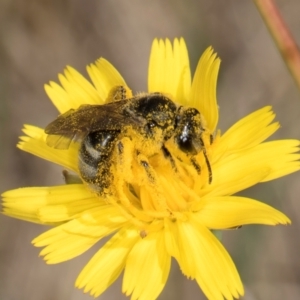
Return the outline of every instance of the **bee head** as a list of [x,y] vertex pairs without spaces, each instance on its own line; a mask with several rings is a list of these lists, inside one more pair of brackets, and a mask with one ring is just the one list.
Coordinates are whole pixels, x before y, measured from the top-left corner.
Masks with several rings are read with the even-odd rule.
[[174,138],[176,143],[180,150],[187,154],[195,155],[199,153],[204,148],[204,144],[202,138],[202,134],[205,130],[203,127],[203,120],[200,113],[197,109],[193,108],[185,108],[181,107],[178,109],[178,113],[176,117]]

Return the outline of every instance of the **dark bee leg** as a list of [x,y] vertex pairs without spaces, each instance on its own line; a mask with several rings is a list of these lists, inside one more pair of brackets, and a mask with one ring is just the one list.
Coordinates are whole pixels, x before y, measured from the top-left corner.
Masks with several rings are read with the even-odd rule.
[[132,175],[131,167],[132,163],[133,151],[133,146],[132,142],[129,138],[125,137],[124,137],[116,143],[115,154],[116,152],[116,172],[120,182],[122,181],[131,182],[133,176]]
[[192,159],[191,157],[191,162],[196,171],[197,171],[198,175],[200,175],[201,171],[201,167],[198,163],[194,157]]
[[212,145],[214,138],[212,134],[210,134],[210,145]]
[[[146,222],[149,222],[149,216],[147,212],[145,213],[140,210],[134,203],[138,205],[143,205],[136,195],[143,192],[144,197],[148,197],[152,199],[154,206],[159,208],[160,214],[158,211],[158,215],[169,216],[170,213],[165,196],[165,194],[157,174],[155,170],[150,163],[147,156],[138,151],[136,151],[133,143],[129,138],[125,137],[116,142],[114,154],[115,160],[114,174],[115,174],[114,184],[118,201],[130,213],[135,216],[139,216],[139,218],[144,218]],[[144,224],[138,224],[138,226],[142,228],[140,233],[141,237],[145,237],[148,231],[144,228]],[[135,186],[139,189],[137,191],[133,190]]]
[[149,183],[154,184],[157,180],[156,181],[156,176],[155,172],[152,167],[149,163],[149,162],[146,156],[145,156],[138,151],[136,151],[136,155],[138,164],[142,167],[145,172],[146,177]]
[[[206,149],[204,143],[202,139],[200,139],[202,147],[202,149],[206,164],[208,169],[209,179],[209,184],[211,184],[212,180],[212,171],[210,163],[207,156]],[[211,136],[212,138],[212,135]]]
[[120,156],[123,155],[124,150],[124,146],[122,142],[120,140],[117,144],[118,155]]
[[157,175],[155,171],[149,162],[147,157],[144,155],[138,152],[137,153],[137,163],[141,166],[144,171],[144,176],[141,176],[139,180],[140,180],[139,185],[145,185],[152,190],[152,194],[156,191],[157,193],[157,186],[158,180]]
[[177,169],[175,161],[173,157],[169,151],[164,145],[162,148],[162,151],[164,155],[170,162],[172,167],[175,171],[176,173],[177,171]]
[[206,163],[208,169],[209,177],[209,184],[211,184],[212,180],[212,171],[210,163],[208,159],[207,154],[205,148],[203,148],[203,153]]
[[154,177],[153,171],[149,164],[146,160],[140,160],[140,164],[144,169],[147,175],[148,180],[152,183],[156,182],[155,181],[155,175]]
[[[212,180],[212,171],[211,166],[209,160],[207,156],[206,149],[204,143],[202,139],[200,139],[202,148],[203,156],[204,156],[208,171],[209,177],[209,184],[211,184]],[[198,163],[195,158],[191,158],[191,162],[193,166],[196,170],[199,175],[201,172],[201,167]]]
[[137,153],[137,161],[144,171],[144,176],[140,176],[139,181],[139,185],[146,190],[149,195],[156,204],[157,207],[159,207],[159,210],[166,211],[168,214],[172,214],[171,213],[167,205],[167,201],[158,177],[154,169],[149,162],[146,156],[140,153]]
[[83,182],[79,176],[71,173],[69,171],[65,170],[62,171],[62,172],[65,183],[66,184],[82,184]]
[[[136,192],[130,191],[135,186],[143,187],[147,192],[147,193],[155,198],[157,202],[161,203],[165,203],[165,202],[161,195],[161,187],[157,185],[158,180],[155,172],[148,160],[147,157],[134,149],[134,145],[130,139],[125,137],[116,143],[115,150],[115,157],[116,161],[114,169],[115,178],[114,181],[115,190],[119,200],[122,204],[125,207],[135,215],[136,214],[140,216],[140,212],[138,210],[131,202],[136,200],[134,199]],[[128,192],[124,187],[129,188],[129,193]],[[138,177],[136,174],[138,172]]]

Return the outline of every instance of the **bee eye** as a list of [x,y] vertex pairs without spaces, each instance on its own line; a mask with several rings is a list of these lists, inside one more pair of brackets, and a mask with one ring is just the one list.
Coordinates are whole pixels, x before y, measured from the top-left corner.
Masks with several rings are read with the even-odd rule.
[[193,154],[193,155],[197,154],[197,152],[193,144],[193,141],[192,136],[185,132],[181,132],[183,133],[177,138],[177,143],[181,151],[185,152],[186,153]]

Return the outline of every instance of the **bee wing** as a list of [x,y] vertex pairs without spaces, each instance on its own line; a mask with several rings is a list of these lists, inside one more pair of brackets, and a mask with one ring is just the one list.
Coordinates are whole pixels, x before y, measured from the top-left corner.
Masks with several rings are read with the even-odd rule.
[[127,104],[127,100],[114,102],[103,105],[82,105],[76,110],[72,109],[61,115],[55,120],[48,125],[45,129],[45,133],[48,134],[46,142],[49,146],[58,149],[67,149],[72,141],[81,140],[89,133],[100,130],[121,130],[122,126],[138,124],[139,120],[128,116],[124,112],[124,108]]
[[49,134],[51,135],[47,135],[46,140],[47,145],[53,148],[58,149],[68,149],[70,145],[73,140],[76,140],[75,137],[76,134],[70,134],[69,136],[63,135],[53,135]]

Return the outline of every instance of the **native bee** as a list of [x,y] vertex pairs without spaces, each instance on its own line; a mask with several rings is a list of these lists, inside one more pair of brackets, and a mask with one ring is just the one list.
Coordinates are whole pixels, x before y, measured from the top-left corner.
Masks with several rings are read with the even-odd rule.
[[[134,97],[126,98],[125,87],[119,86],[114,88],[104,105],[82,105],[77,110],[72,109],[62,114],[45,128],[45,133],[48,134],[46,141],[48,145],[57,149],[67,149],[72,141],[80,143],[78,158],[78,168],[81,178],[92,190],[101,195],[109,194],[113,176],[111,168],[115,161],[115,156],[122,155],[124,146],[121,140],[126,137],[133,142],[134,155],[141,153],[147,158],[160,153],[169,160],[175,170],[176,166],[172,151],[166,145],[169,140],[176,146],[177,151],[188,158],[198,173],[202,171],[194,156],[203,151],[209,175],[209,184],[212,180],[212,170],[207,156],[204,142],[202,136],[206,129],[203,122],[203,118],[198,109],[179,106],[168,97],[161,93],[142,94]],[[145,160],[140,162],[145,169],[150,169],[148,164]]]

